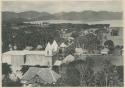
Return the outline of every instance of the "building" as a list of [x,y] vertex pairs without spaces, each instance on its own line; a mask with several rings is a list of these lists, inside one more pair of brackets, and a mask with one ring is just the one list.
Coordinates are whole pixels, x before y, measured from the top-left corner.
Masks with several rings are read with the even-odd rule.
[[43,46],[42,48],[42,45],[37,45],[36,50],[42,50]]
[[105,41],[108,40],[112,40],[114,44],[114,46],[120,45],[118,46],[123,46],[123,28],[121,27],[111,27],[110,26],[109,31],[108,33],[104,33],[103,36],[103,45]]
[[105,48],[101,50],[101,54],[103,55],[107,55],[109,53],[109,49],[107,48]]
[[57,81],[61,76],[52,70],[48,68],[42,68],[34,67],[30,67],[28,71],[25,73],[21,79],[21,82],[24,84],[33,84],[31,85],[37,84],[38,87],[38,84],[51,84],[57,82]]
[[51,46],[52,46],[52,51],[54,52],[58,52],[58,45],[56,41],[54,40]]
[[69,63],[75,60],[75,57],[70,54],[71,55],[66,56],[63,60],[62,63],[68,64]]
[[45,49],[45,55],[52,55],[52,52],[53,48],[49,42],[48,43]]
[[23,65],[27,65],[34,66],[38,65],[43,66],[52,66],[52,63],[53,55],[51,55],[48,53],[47,55],[45,51],[27,51],[29,50],[20,51],[14,50],[16,51],[10,51],[3,53],[2,58],[2,63],[7,63],[12,66],[13,70],[16,71],[16,70],[20,70],[20,67]]

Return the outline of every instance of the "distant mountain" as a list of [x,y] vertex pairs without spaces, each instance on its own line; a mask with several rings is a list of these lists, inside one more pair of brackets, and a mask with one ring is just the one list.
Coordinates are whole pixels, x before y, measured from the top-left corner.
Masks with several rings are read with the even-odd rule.
[[54,14],[57,18],[57,19],[61,18],[59,19],[73,20],[80,20],[91,21],[106,20],[117,20],[122,19],[122,12],[115,12],[101,11],[95,12],[97,11],[85,11],[81,12],[74,12],[62,13],[58,13]]
[[78,20],[91,21],[95,21],[110,20],[118,20],[122,19],[123,15],[122,17],[123,13],[121,12],[117,12],[101,11],[91,11],[87,10],[89,11],[77,12],[63,12],[52,14],[45,12],[29,11],[22,12],[18,13],[12,12],[8,12],[6,11],[2,12],[2,20],[4,21],[16,19],[23,19],[25,21],[29,21],[44,20],[52,20],[50,19],[55,20],[61,20],[59,19],[66,20]]

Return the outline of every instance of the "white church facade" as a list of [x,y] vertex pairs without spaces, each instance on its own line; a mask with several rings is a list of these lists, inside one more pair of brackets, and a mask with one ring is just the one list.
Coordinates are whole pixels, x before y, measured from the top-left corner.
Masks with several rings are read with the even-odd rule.
[[19,70],[22,65],[36,66],[37,65],[42,66],[46,66],[50,67],[54,64],[51,63],[53,63],[52,59],[53,61],[53,57],[58,51],[58,45],[56,41],[54,39],[54,41],[51,45],[48,41],[48,43],[45,49],[46,50],[38,50],[40,51],[36,50],[38,51],[34,50],[35,51],[31,50],[33,51],[27,50],[15,50],[6,52],[2,54],[2,63],[7,63],[16,69],[17,69]]

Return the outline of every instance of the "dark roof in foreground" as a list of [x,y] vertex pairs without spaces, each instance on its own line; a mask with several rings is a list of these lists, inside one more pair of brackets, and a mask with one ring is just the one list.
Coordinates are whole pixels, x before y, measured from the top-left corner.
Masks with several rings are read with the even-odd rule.
[[27,81],[28,83],[32,83],[33,81],[33,79],[36,75],[39,76],[40,80],[41,83],[45,83],[43,82],[48,83],[52,83],[57,81],[61,76],[49,68],[42,68],[34,67],[30,67],[28,71],[23,75],[22,79],[23,81]]

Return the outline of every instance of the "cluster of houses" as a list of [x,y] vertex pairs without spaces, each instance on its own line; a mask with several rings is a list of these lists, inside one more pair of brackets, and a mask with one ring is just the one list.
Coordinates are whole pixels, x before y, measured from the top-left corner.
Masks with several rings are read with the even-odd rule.
[[[81,36],[87,35],[91,33],[96,36],[97,36],[97,37],[101,42],[101,46],[104,46],[100,52],[100,54],[102,54],[107,55],[109,51],[109,48],[108,50],[107,46],[104,45],[105,42],[109,40],[113,42],[114,46],[114,48],[118,46],[123,47],[123,28],[121,27],[110,27],[105,30],[103,27],[103,29],[95,28],[93,28],[87,29],[81,32]],[[96,31],[99,31],[99,33],[96,33]],[[122,52],[122,47],[121,50]],[[118,56],[118,53],[117,54]]]
[[[66,45],[65,43],[61,43],[59,46],[55,39],[51,45],[48,41],[48,45],[47,43],[45,50],[42,50],[42,46],[40,45],[39,44],[36,48],[36,50],[32,50],[32,47],[27,47],[23,50],[17,50],[17,47],[15,46],[11,47],[13,46],[9,45],[10,49],[10,51],[3,53],[2,58],[2,63],[7,63],[12,66],[11,67],[14,75],[11,74],[10,78],[13,80],[16,74],[16,77],[20,78],[22,83],[25,85],[23,86],[32,85],[32,83],[42,83],[49,84],[57,82],[57,81],[61,76],[61,75],[53,70],[52,69],[53,66],[59,66],[64,63],[66,64],[75,60],[75,55],[82,57],[82,59],[86,59],[86,55],[90,55],[89,54],[87,50],[80,47],[75,46],[75,51],[74,55],[72,55],[70,54],[64,57],[62,58],[64,59],[60,59],[60,57],[57,57],[60,50],[62,54],[65,50],[65,49],[69,47],[71,45]],[[121,45],[124,43],[120,42],[124,40],[120,39],[122,38],[122,33],[121,31],[119,35],[115,34],[115,38],[113,35],[111,30],[113,30],[113,28],[110,30],[109,31],[111,32],[105,33],[104,32],[102,36],[105,37],[105,36],[108,38],[103,38],[103,44],[107,39],[111,40],[115,43],[115,47],[117,45]],[[27,72],[23,75],[20,70],[21,70],[22,66],[26,66],[25,65],[31,66],[30,67]],[[101,54],[95,54],[97,55],[108,54],[109,50],[108,48],[105,48],[101,50]],[[66,38],[71,38],[70,34],[69,33],[66,37],[65,34],[66,33],[63,33],[63,37]],[[84,33],[85,34],[92,33],[96,33],[94,32],[85,30]],[[37,66],[37,65],[41,66],[40,68],[35,66]],[[117,38],[118,36],[119,38]],[[95,32],[95,29],[94,30]]]
[[[54,40],[52,44],[48,43],[46,46],[45,50],[27,50],[31,48],[29,48],[24,50],[13,50],[3,53],[2,58],[2,63],[7,63],[12,66],[11,67],[13,74],[12,73],[10,77],[13,79],[16,77],[14,76],[16,76],[22,80],[22,82],[24,85],[28,83],[29,85],[31,82],[31,80],[33,77],[40,76],[41,80],[45,81],[45,83],[52,83],[57,81],[60,77],[61,76],[52,70],[52,66],[57,66],[61,64],[62,64],[62,61],[58,60],[59,59],[55,60],[53,59],[56,57],[54,57],[59,51],[60,48],[63,52],[65,48],[68,47],[65,43],[61,43],[59,47],[57,43],[55,40]],[[25,65],[31,66],[29,70],[23,75],[20,70],[21,70],[22,66],[26,66]],[[69,56],[64,59],[63,63],[66,63],[67,63],[67,58],[71,58]],[[39,66],[38,65],[43,67],[43,68],[40,68],[35,67],[35,66]],[[37,46],[37,48],[41,48],[41,46]],[[46,67],[48,68],[44,68],[44,67]],[[35,81],[35,78],[34,79]],[[33,83],[33,80],[32,81]]]

